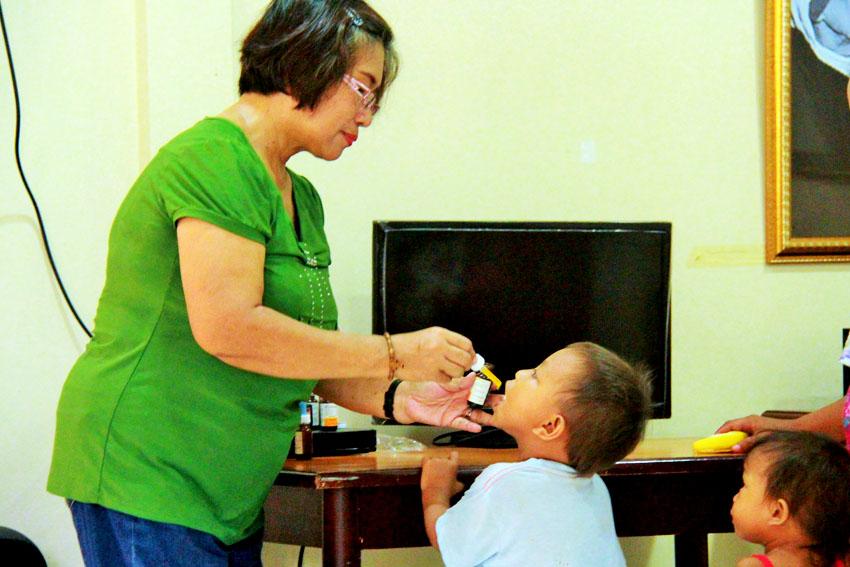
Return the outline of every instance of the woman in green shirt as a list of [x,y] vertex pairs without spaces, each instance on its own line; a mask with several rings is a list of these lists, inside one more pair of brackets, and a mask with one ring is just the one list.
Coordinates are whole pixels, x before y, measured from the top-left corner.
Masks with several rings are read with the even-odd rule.
[[391,336],[364,336],[340,332],[327,269],[331,260],[320,197],[310,182],[286,168],[289,157],[302,151],[333,161],[369,126],[397,69],[392,32],[384,20],[361,0],[274,0],[243,43],[239,100],[216,117],[206,118],[165,145],[138,178],[119,209],[110,233],[106,282],[98,306],[93,337],[67,378],[57,412],[57,430],[48,490],[69,500],[86,565],[260,565],[262,505],[286,455],[298,420],[298,402],[314,392],[354,411],[383,416],[384,396],[393,377],[403,379],[392,398],[394,418],[401,423],[423,422],[475,431],[490,418],[482,412],[466,413],[471,377],[453,381],[473,362],[474,350],[468,338],[439,327]]

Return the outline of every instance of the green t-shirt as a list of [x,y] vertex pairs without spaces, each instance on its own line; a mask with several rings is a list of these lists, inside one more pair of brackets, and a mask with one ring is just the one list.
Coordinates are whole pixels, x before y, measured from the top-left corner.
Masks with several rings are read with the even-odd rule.
[[176,220],[185,217],[199,218],[266,246],[263,304],[301,321],[327,329],[337,328],[337,310],[329,282],[330,253],[323,227],[324,217],[320,198],[308,180],[291,173],[298,222],[297,230],[285,211],[280,192],[242,131],[233,122],[209,117],[167,143],[144,170],[121,205],[110,232],[106,282],[98,304],[93,337],[66,380],[58,406],[55,444],[48,484],[49,492],[74,500],[88,502],[147,519],[183,525],[210,533],[230,545],[261,528],[263,503],[283,463],[299,419],[298,402],[310,395],[316,381],[279,379],[234,368],[203,351],[192,337],[182,288],[176,236]]

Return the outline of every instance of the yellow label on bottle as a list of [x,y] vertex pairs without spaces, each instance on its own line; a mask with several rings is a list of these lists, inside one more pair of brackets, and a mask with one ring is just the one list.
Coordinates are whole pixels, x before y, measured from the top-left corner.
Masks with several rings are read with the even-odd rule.
[[503,383],[485,366],[480,369],[479,372],[485,375],[494,385],[495,389],[499,389]]

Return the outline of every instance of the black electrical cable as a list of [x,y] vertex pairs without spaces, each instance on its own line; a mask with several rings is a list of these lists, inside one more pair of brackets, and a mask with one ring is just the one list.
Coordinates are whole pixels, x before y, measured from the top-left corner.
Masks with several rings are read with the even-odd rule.
[[2,3],[0,3],[0,21],[9,67],[14,95],[16,112],[15,147],[15,155],[18,171],[35,211],[45,250],[56,281],[69,308],[79,325],[88,336],[92,338],[92,334],[83,322],[74,307],[66,291],[55,264],[49,245],[42,217],[37,203],[25,177],[20,158],[20,141],[21,119],[20,103],[18,90],[9,41],[2,9]]
[[[11,51],[2,8],[2,3],[0,0],[0,21],[9,67],[15,102],[16,114],[15,145],[15,156],[19,174],[30,199],[36,214],[44,246],[54,275],[65,300],[69,308],[79,325],[88,336],[92,338],[92,334],[80,318],[67,293],[57,269],[51,252],[39,207],[26,179],[20,159],[20,137],[21,117],[19,96]],[[301,546],[298,559],[298,567],[302,567],[305,550],[305,546]]]

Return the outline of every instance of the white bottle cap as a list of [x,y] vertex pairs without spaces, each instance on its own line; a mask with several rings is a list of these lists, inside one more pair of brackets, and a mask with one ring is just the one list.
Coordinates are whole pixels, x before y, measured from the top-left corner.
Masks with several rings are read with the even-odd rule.
[[470,369],[474,372],[481,370],[485,365],[485,361],[481,355],[476,353],[476,357]]

